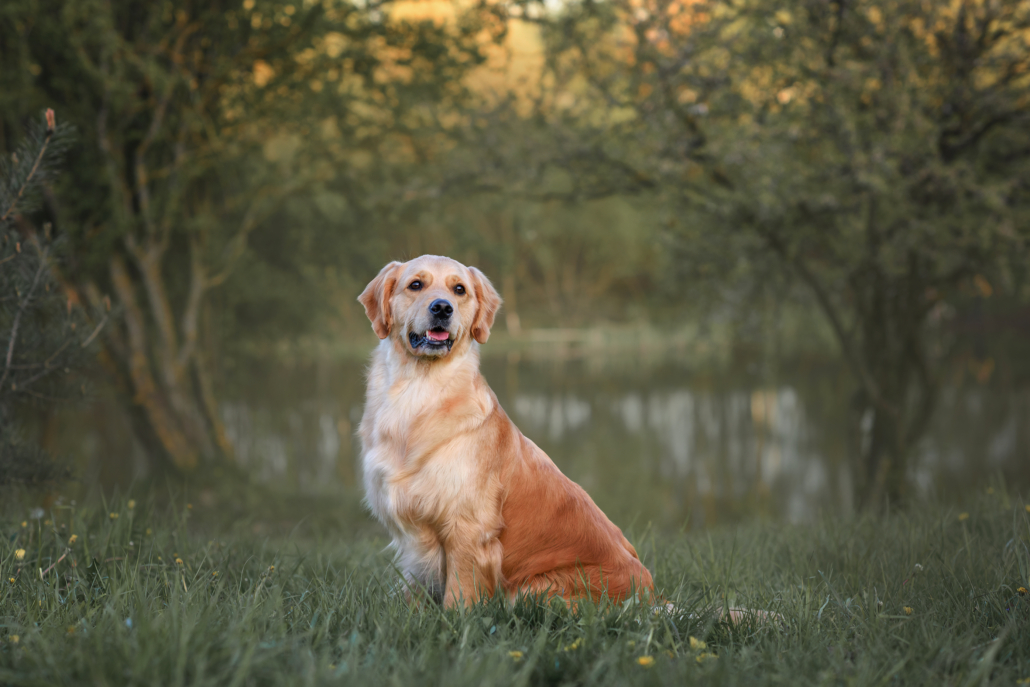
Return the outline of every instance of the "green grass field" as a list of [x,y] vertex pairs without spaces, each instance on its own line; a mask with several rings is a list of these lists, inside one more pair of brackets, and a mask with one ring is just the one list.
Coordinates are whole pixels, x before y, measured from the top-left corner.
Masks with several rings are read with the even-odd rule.
[[[462,612],[408,607],[399,594],[383,539],[367,535],[342,535],[332,528],[298,527],[291,536],[259,536],[249,529],[205,525],[202,509],[159,510],[128,500],[86,509],[59,507],[39,519],[5,518],[0,553],[0,684],[23,685],[316,685],[325,684],[396,685],[751,684],[932,685],[1027,684],[1030,677],[1030,597],[1022,587],[1030,587],[1030,508],[1001,492],[970,501],[965,513],[932,506],[902,514],[792,526],[760,524],[699,534],[629,533],[665,595],[686,613],[674,617],[639,607],[583,604],[576,612],[526,600],[512,608],[495,601]],[[785,624],[729,626],[712,621],[712,609],[725,603],[774,610],[784,616]]]

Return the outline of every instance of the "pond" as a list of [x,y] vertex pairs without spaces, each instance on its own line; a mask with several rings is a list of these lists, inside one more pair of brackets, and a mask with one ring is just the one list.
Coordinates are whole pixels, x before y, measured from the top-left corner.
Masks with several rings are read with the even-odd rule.
[[[583,350],[562,346],[497,349],[484,346],[483,372],[512,420],[571,478],[580,484],[618,525],[639,530],[651,524],[661,529],[696,528],[757,518],[797,523],[855,510],[856,463],[864,437],[853,402],[854,382],[841,365],[825,360],[777,364],[774,374],[760,361],[745,359],[701,364],[688,351],[633,348]],[[223,395],[221,412],[241,465],[259,480],[291,493],[357,499],[361,492],[359,446],[355,433],[363,410],[365,361],[347,360],[298,366],[266,365],[233,372],[237,380]],[[910,482],[917,497],[952,501],[974,489],[1003,488],[1030,491],[1030,389],[1016,386],[999,373],[984,384],[971,371],[957,367],[941,394],[932,425],[909,462]],[[84,413],[61,414],[54,451],[74,458],[84,485],[124,486],[146,473],[147,461],[118,414],[103,400]]]
[[[772,376],[758,373],[756,364],[722,365],[717,372],[700,371],[673,355],[530,356],[513,352],[484,358],[482,369],[508,415],[568,476],[583,486],[605,512],[622,527],[696,528],[758,517],[801,523],[824,515],[852,512],[855,500],[855,458],[863,441],[861,420],[852,406],[853,382],[844,369],[831,363],[794,364]],[[268,371],[253,375],[223,403],[223,415],[240,462],[260,478],[298,492],[323,494],[360,487],[359,445],[354,434],[361,417],[364,392],[364,362],[346,362]],[[1025,491],[1030,483],[1030,391],[998,383],[982,384],[961,369],[941,395],[933,424],[911,460],[909,476],[917,497],[952,500],[974,488],[1004,487]]]

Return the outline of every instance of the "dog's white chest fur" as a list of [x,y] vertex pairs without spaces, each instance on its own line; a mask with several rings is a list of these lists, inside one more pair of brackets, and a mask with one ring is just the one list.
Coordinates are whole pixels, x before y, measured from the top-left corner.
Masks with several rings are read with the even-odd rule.
[[442,589],[444,569],[443,534],[436,529],[435,524],[453,519],[452,514],[465,508],[469,498],[474,496],[475,456],[463,434],[454,432],[455,426],[451,423],[446,434],[433,424],[432,413],[449,385],[437,375],[396,379],[389,378],[389,359],[394,353],[386,342],[376,353],[369,377],[366,406],[360,429],[363,447],[363,478],[369,509],[390,531],[397,554],[397,565],[407,577],[433,591]]

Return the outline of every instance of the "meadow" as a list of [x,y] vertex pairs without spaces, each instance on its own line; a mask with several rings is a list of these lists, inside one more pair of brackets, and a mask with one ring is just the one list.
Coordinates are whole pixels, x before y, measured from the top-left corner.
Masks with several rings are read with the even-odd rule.
[[[634,605],[582,604],[575,611],[529,598],[510,606],[495,600],[462,611],[406,605],[377,530],[304,521],[285,533],[262,534],[259,527],[230,525],[183,501],[174,507],[126,497],[85,507],[68,504],[21,515],[8,504],[0,547],[0,684],[11,685],[583,685],[732,684],[850,685],[1030,685],[1030,505],[1000,489],[968,500],[962,510],[932,504],[884,515],[826,519],[809,525],[759,523],[700,532],[629,531],[675,614]],[[783,623],[746,622],[732,626],[714,619],[722,605],[769,609],[782,615]]]

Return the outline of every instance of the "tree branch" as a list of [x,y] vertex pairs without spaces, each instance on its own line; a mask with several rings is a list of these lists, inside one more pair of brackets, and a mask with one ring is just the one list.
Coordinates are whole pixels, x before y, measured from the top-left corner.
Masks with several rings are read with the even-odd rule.
[[208,286],[205,276],[199,248],[196,238],[190,236],[190,245],[191,280],[187,304],[182,316],[181,325],[183,337],[183,344],[178,357],[179,368],[185,368],[193,356],[198,338],[198,319],[203,296]]
[[169,385],[175,385],[181,371],[177,364],[179,346],[172,308],[167,294],[162,272],[162,261],[164,254],[164,247],[158,242],[153,242],[148,250],[137,248],[133,253],[147,296],[152,317],[158,329],[163,375]]
[[961,152],[967,148],[974,145],[993,128],[998,125],[1008,123],[1018,119],[1022,114],[1025,119],[1026,113],[1017,110],[997,114],[991,117],[971,131],[956,143],[950,143],[948,139],[959,132],[952,130],[942,131],[939,142],[939,147],[942,159],[946,162],[951,162],[956,159]]
[[133,285],[121,256],[116,255],[109,261],[112,284],[124,309],[123,320],[126,326],[129,347],[127,364],[134,389],[135,401],[143,407],[159,439],[177,467],[188,470],[196,466],[198,455],[179,427],[167,404],[158,389],[150,370],[146,330],[142,313],[136,301]]
[[[223,253],[223,261],[222,269],[216,274],[204,280],[204,289],[220,286],[230,275],[236,263],[246,250],[249,235],[263,219],[276,209],[300,186],[300,182],[295,180],[283,188],[278,185],[279,190],[271,206],[266,208],[259,214],[256,203],[251,205],[244,215],[236,234],[227,244]],[[253,195],[260,198],[264,189]]]
[[[149,188],[149,180],[145,160],[146,153],[156,138],[160,131],[177,84],[175,79],[169,78],[165,91],[159,101],[148,129],[135,151],[134,162],[135,177],[141,217],[149,237],[153,240],[159,240],[163,243],[167,243],[167,235],[160,237],[156,236],[156,230],[151,214],[151,206]],[[197,28],[195,24],[187,27],[180,33],[171,51],[170,59],[174,65],[181,61],[181,53],[184,42]]]
[[[120,193],[123,226],[129,239],[133,241],[131,221],[127,227],[123,224],[132,217],[131,194],[125,183],[118,160],[114,152],[107,130],[108,107],[110,96],[110,84],[105,84],[102,99],[97,118],[97,126],[98,146],[104,158],[113,189]],[[104,78],[108,77],[106,65],[101,71]]]
[[21,318],[25,310],[28,306],[37,287],[41,276],[46,268],[46,259],[49,251],[49,247],[43,249],[40,255],[40,262],[32,283],[25,296],[22,300],[14,317],[12,327],[8,349],[6,354],[4,371],[0,379],[0,389],[2,389],[10,373],[14,352],[16,345]]
[[55,128],[50,124],[53,114],[53,110],[47,109],[48,127],[46,136],[34,163],[28,175],[19,189],[15,197],[8,208],[0,218],[0,224],[6,221],[9,216],[11,215],[37,171],[39,167],[55,131]]
[[843,30],[843,22],[846,0],[837,0],[836,25],[833,31],[826,55],[826,62],[829,67],[835,67],[835,52]]
[[872,377],[864,363],[856,352],[852,341],[837,313],[828,292],[800,257],[792,255],[779,237],[772,231],[759,228],[758,231],[772,249],[788,264],[792,265],[802,280],[811,290],[824,314],[827,318],[838,340],[846,359],[861,381],[863,387],[876,404],[894,416],[900,411],[883,397],[878,385]]

